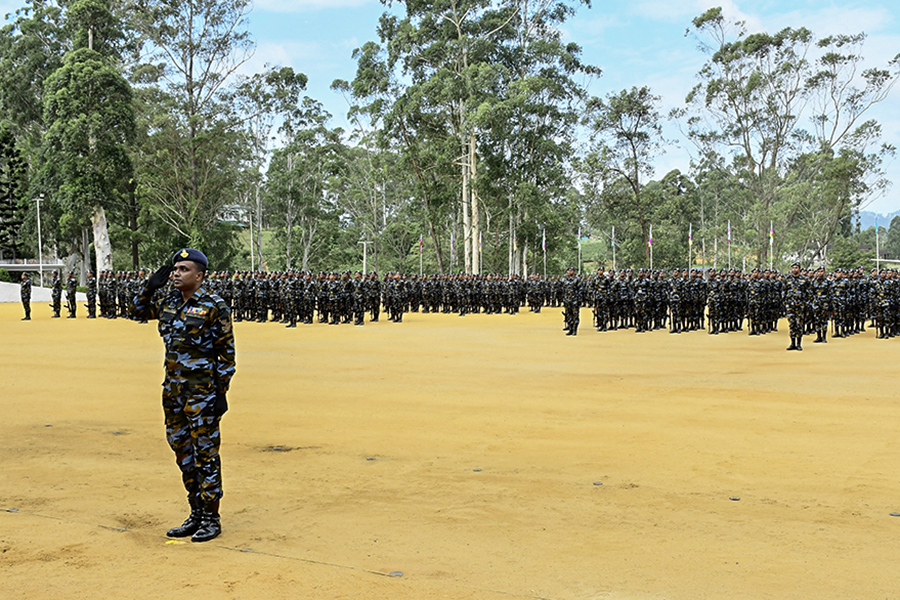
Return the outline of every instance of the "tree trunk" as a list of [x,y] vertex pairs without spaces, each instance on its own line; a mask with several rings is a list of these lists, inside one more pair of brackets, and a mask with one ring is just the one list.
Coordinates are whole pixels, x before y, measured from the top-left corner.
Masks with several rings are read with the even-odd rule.
[[514,245],[515,227],[514,220],[512,196],[510,196],[508,203],[509,216],[508,223],[508,262],[507,273],[510,274],[514,272]]
[[86,273],[90,266],[90,244],[88,230],[85,226],[82,230],[81,251],[82,257],[79,279],[79,285],[83,286],[86,285]]
[[94,247],[96,258],[96,272],[99,273],[105,270],[112,270],[113,266],[112,253],[107,221],[103,207],[99,205],[94,205],[91,216],[93,233]]
[[470,155],[469,140],[465,135],[464,131],[465,123],[465,107],[463,101],[459,100],[460,122],[460,132],[462,140],[461,149],[461,203],[463,222],[464,256],[464,267],[465,273],[472,274],[472,233],[469,202],[470,192],[470,170],[469,159]]
[[464,265],[465,273],[472,274],[472,226],[469,209],[469,182],[469,169],[468,160],[469,154],[467,141],[463,143],[462,162],[462,183],[461,192],[462,194],[461,203],[463,222],[464,254]]
[[258,261],[257,262],[260,270],[262,270],[263,261],[262,242],[262,209],[260,193],[260,185],[257,183],[255,187],[255,207],[257,219],[257,233],[256,240],[257,246],[256,248]]
[[474,134],[471,134],[469,143],[470,157],[469,161],[470,171],[471,225],[472,251],[472,273],[476,274],[480,274],[481,250],[480,245],[481,235],[477,197],[477,193],[474,186],[474,182],[477,174],[476,162],[475,141]]

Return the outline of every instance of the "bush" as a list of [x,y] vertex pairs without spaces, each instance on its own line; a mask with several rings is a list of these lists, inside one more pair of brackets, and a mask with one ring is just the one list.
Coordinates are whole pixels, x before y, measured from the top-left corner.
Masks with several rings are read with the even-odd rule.
[[14,281],[10,274],[7,270],[0,268],[0,282],[5,282],[14,283]]

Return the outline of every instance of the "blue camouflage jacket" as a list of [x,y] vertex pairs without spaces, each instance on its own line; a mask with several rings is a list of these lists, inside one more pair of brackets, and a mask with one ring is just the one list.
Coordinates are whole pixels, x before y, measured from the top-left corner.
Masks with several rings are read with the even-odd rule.
[[166,351],[165,364],[167,379],[178,379],[193,387],[206,387],[212,384],[220,391],[227,391],[235,370],[235,348],[230,310],[222,298],[215,294],[209,294],[202,286],[185,302],[177,289],[154,300],[145,286],[134,300],[134,316],[140,319],[158,319],[158,331],[164,342]]

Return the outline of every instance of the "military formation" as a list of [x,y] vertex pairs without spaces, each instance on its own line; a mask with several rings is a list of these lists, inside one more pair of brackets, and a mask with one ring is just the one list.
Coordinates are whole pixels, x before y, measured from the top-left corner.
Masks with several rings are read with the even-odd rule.
[[[563,277],[549,277],[490,274],[480,275],[413,275],[398,273],[327,272],[289,271],[282,272],[214,271],[204,285],[223,298],[233,312],[234,321],[277,322],[289,327],[317,323],[362,325],[380,320],[382,311],[391,322],[402,322],[405,313],[482,314],[514,314],[524,307],[536,313],[547,307],[562,307],[566,335],[577,335],[582,307],[591,310],[596,331],[631,329],[639,333],[665,329],[674,334],[705,329],[710,335],[746,330],[753,337],[777,330],[779,319],[786,318],[791,329],[791,350],[802,350],[802,336],[815,335],[815,343],[827,343],[829,335],[840,338],[864,331],[868,320],[876,329],[879,340],[900,334],[900,274],[894,269],[872,270],[868,275],[861,269],[803,269],[796,263],[788,273],[756,268],[745,274],[740,269],[608,270],[601,268],[592,276],[580,277],[570,268]],[[99,278],[88,277],[88,318],[94,315],[95,298],[99,301],[101,318],[128,318],[134,298],[147,282],[148,270],[102,272]],[[66,286],[69,318],[75,318],[74,277],[70,272]],[[52,309],[59,316],[62,284],[54,273]]]
[[900,274],[894,269],[872,270],[868,276],[860,269],[838,269],[828,274],[823,267],[807,271],[795,262],[787,275],[771,270],[753,269],[749,274],[737,270],[674,270],[670,273],[640,269],[606,273],[603,268],[582,283],[582,302],[593,309],[595,328],[599,331],[632,328],[637,332],[666,328],[672,333],[706,329],[710,335],[744,330],[746,320],[748,335],[757,336],[776,331],[779,319],[786,316],[790,329],[791,344],[787,350],[802,350],[802,336],[816,334],[815,343],[827,343],[830,323],[834,337],[841,338],[865,331],[866,321],[877,328],[877,338],[884,339],[900,334]]

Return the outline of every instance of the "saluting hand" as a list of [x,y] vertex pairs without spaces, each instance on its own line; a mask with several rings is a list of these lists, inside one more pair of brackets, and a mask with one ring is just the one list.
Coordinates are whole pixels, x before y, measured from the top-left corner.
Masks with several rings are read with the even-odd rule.
[[149,279],[146,286],[149,291],[154,291],[161,288],[169,281],[169,277],[173,269],[173,265],[170,263],[166,263],[155,272]]

